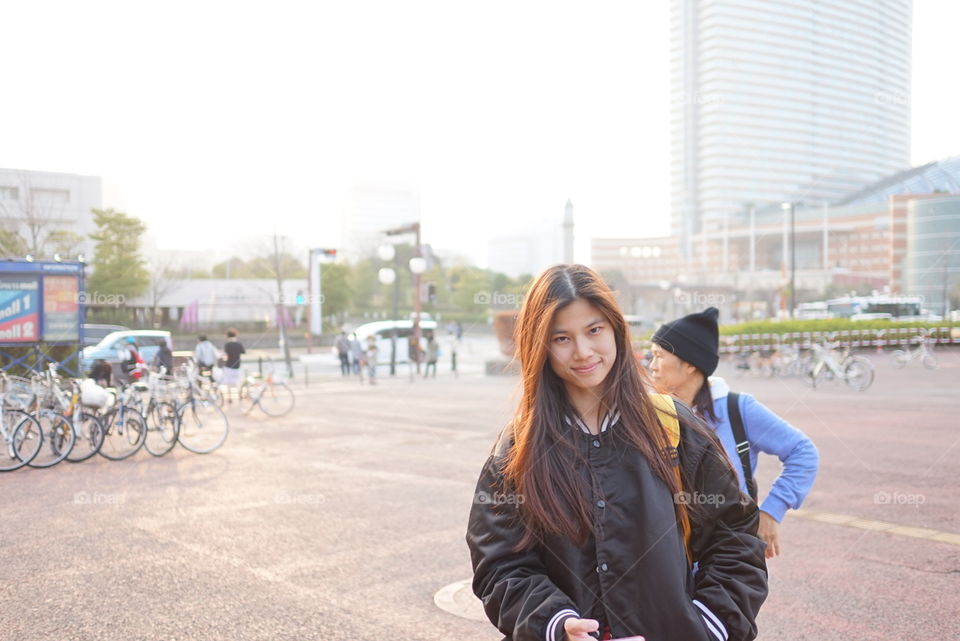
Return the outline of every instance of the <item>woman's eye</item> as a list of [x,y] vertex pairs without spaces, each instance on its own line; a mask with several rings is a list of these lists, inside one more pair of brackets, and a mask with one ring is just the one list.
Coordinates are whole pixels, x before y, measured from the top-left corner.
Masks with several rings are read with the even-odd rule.
[[556,343],[560,343],[567,340],[567,337],[562,336],[554,339],[555,344]]
[[602,330],[602,326],[599,326],[591,328],[590,333],[593,334],[597,334]]

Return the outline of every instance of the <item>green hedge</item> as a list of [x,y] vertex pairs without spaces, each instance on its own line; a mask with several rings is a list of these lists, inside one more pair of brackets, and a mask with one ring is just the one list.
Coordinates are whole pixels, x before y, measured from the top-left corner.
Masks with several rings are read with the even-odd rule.
[[765,334],[780,334],[798,332],[829,332],[849,330],[880,330],[896,328],[927,328],[960,327],[960,322],[905,322],[884,320],[862,321],[853,321],[845,319],[824,319],[819,320],[759,321],[720,326],[720,335]]
[[[760,321],[720,326],[721,341],[722,345],[762,345],[770,343],[770,337],[795,333],[829,334],[835,332],[854,332],[848,338],[852,341],[875,341],[880,330],[895,330],[881,337],[886,340],[902,343],[908,342],[912,336],[920,332],[903,332],[898,330],[925,329],[960,328],[960,322],[905,322],[877,320],[873,321],[852,321],[845,319],[826,319],[822,320],[772,321]],[[948,332],[942,332],[934,336],[940,341],[950,342],[951,335],[955,338],[959,330]],[[643,343],[648,342],[654,333],[651,331],[633,338]]]

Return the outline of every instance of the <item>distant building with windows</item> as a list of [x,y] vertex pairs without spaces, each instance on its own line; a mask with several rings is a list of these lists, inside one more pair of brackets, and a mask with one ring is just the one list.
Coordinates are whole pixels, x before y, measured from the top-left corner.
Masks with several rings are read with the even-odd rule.
[[679,235],[655,238],[594,238],[591,244],[591,266],[621,280],[631,292],[630,299],[647,308],[630,311],[663,318],[713,304],[723,308],[725,319],[748,318],[756,314],[771,315],[785,309],[790,263],[790,246],[795,246],[797,302],[815,299],[823,294],[875,290],[907,295],[922,295],[930,313],[941,314],[946,296],[960,281],[960,155],[892,174],[833,203],[794,203],[793,244],[787,211],[780,204],[753,208],[732,217],[719,229],[703,230],[691,238],[692,255],[684,256]]
[[55,253],[61,253],[64,259],[76,259],[77,254],[83,254],[89,261],[93,253],[93,242],[88,237],[95,229],[91,209],[103,207],[101,177],[52,172],[11,169],[0,169],[0,227],[5,233],[6,247],[0,247],[0,253],[7,257],[13,257],[15,242],[6,236],[16,234],[25,246],[25,251],[46,254],[34,257],[52,259]]
[[911,0],[821,0],[813,3],[760,0],[671,0],[671,198],[672,234],[680,238],[683,253],[695,253],[694,236],[702,231],[715,231],[750,208],[788,201],[831,203],[909,165],[910,131]]

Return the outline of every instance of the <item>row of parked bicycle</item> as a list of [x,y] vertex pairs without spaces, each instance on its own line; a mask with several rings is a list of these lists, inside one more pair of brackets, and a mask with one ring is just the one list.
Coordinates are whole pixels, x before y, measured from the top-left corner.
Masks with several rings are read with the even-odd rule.
[[[187,362],[172,373],[150,371],[141,380],[110,389],[102,388],[90,379],[64,379],[57,375],[57,364],[51,364],[46,371],[26,378],[0,373],[0,472],[16,470],[22,467],[49,468],[63,461],[82,462],[98,454],[110,460],[124,460],[143,448],[155,456],[162,456],[179,444],[189,451],[200,454],[210,453],[224,444],[229,432],[229,421],[223,409],[225,391],[209,377],[200,376],[194,362]],[[281,416],[293,410],[295,401],[293,390],[269,371],[264,375],[247,375],[237,392],[239,407],[247,415],[257,407],[269,416]]]
[[[824,383],[834,380],[844,382],[857,391],[864,391],[871,386],[875,376],[874,366],[869,359],[852,354],[850,346],[841,346],[838,342],[824,341],[804,348],[794,345],[784,345],[773,351],[740,351],[734,355],[734,368],[739,375],[752,374],[759,376],[798,377],[815,388]],[[932,340],[929,334],[922,334],[911,340],[915,347],[908,346],[891,352],[890,357],[895,367],[902,368],[917,359],[928,369],[935,369],[939,366],[932,350]]]

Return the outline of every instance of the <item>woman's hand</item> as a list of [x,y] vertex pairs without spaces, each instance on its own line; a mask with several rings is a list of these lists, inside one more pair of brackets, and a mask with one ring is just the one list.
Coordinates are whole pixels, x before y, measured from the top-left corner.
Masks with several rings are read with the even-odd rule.
[[595,637],[589,635],[590,632],[596,632],[599,628],[599,621],[591,619],[581,619],[572,617],[564,620],[564,629],[567,641],[596,641]]
[[764,541],[767,545],[765,553],[766,558],[772,558],[780,554],[779,531],[779,524],[774,518],[764,511],[760,511],[758,533],[759,538]]

